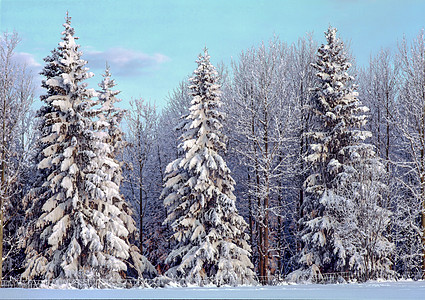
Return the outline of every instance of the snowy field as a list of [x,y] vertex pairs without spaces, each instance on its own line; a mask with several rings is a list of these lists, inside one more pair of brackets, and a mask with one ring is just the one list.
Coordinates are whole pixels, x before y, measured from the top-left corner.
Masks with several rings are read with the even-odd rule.
[[360,284],[351,284],[315,285],[311,284],[301,285],[291,285],[260,287],[242,287],[234,288],[230,287],[214,288],[202,288],[198,287],[188,288],[132,289],[97,290],[93,290],[31,289],[0,289],[0,299],[200,299],[311,299],[425,299],[425,281],[401,281],[399,282],[379,282]]

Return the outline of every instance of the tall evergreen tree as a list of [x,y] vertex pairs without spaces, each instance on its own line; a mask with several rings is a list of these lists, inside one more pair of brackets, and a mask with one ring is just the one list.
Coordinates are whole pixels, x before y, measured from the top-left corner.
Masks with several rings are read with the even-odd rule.
[[245,232],[247,224],[238,213],[235,204],[235,197],[233,193],[235,183],[230,175],[230,171],[219,153],[225,150],[224,136],[221,131],[224,116],[219,110],[221,103],[217,72],[210,62],[210,58],[206,48],[204,54],[199,56],[197,61],[198,67],[194,72],[194,76],[190,80],[190,88],[193,99],[191,104],[188,125],[184,128],[180,143],[181,156],[167,166],[165,187],[163,192],[165,205],[168,211],[168,215],[165,222],[171,224],[174,231],[172,238],[176,244],[174,250],[169,254],[167,261],[171,267],[165,274],[189,283],[200,283],[204,280],[209,280],[219,285],[224,284],[238,284],[251,282],[253,278],[252,264],[250,260],[251,249],[246,241],[248,236]]
[[[27,265],[23,278],[43,278],[47,279],[89,277],[96,273],[108,278],[120,278],[120,273],[127,270],[126,260],[130,258],[130,246],[128,242],[129,229],[125,228],[132,223],[119,193],[119,176],[118,165],[112,158],[114,148],[108,143],[109,133],[100,129],[109,126],[99,114],[106,109],[95,110],[91,108],[98,103],[90,99],[95,95],[94,91],[88,88],[84,80],[92,76],[85,67],[86,61],[82,60],[71,23],[71,19],[67,14],[62,40],[56,50],[48,61],[49,67],[45,68],[47,95],[41,99],[46,103],[41,112],[44,126],[41,140],[42,158],[38,165],[38,169],[45,170],[47,178],[43,185],[47,191],[37,195],[38,214],[34,223],[36,229],[27,245]],[[94,122],[95,117],[100,120]]]
[[105,72],[103,75],[102,73],[103,79],[98,85],[102,89],[97,91],[98,98],[102,107],[99,110],[100,114],[99,115],[100,127],[106,131],[108,135],[107,142],[113,147],[114,151],[109,155],[114,159],[123,150],[125,143],[123,140],[123,133],[120,127],[120,123],[124,117],[126,110],[115,107],[115,103],[122,101],[116,97],[121,92],[117,90],[112,90],[116,85],[115,81],[112,77],[110,70],[110,66],[106,64]]
[[51,124],[49,125],[47,117],[55,110],[51,101],[45,101],[52,96],[60,95],[60,90],[55,88],[47,84],[48,80],[60,75],[60,69],[56,63],[59,59],[59,50],[56,48],[51,51],[51,55],[44,58],[45,64],[40,74],[46,78],[41,81],[41,85],[47,92],[39,98],[45,103],[36,113],[35,130],[35,134],[38,138],[35,144],[32,160],[32,173],[34,176],[28,183],[30,189],[23,199],[25,211],[25,216],[26,226],[24,227],[25,233],[25,239],[21,246],[26,251],[26,255],[38,259],[40,255],[37,249],[36,241],[30,238],[40,234],[37,224],[38,217],[42,214],[43,199],[50,197],[50,189],[45,184],[49,175],[49,170],[45,169],[39,169],[38,165],[44,158],[42,150],[50,144],[43,142],[50,134],[51,130]]
[[[389,213],[381,207],[379,190],[373,188],[380,184],[375,175],[372,186],[362,177],[366,175],[366,164],[374,164],[368,171],[383,171],[375,157],[373,147],[363,142],[371,133],[360,129],[366,124],[367,118],[365,113],[369,110],[359,102],[353,83],[354,78],[347,73],[351,65],[342,42],[336,35],[336,28],[329,27],[325,35],[327,43],[319,48],[317,62],[312,66],[317,70],[318,84],[313,101],[317,121],[309,135],[314,142],[310,145],[311,150],[306,158],[311,164],[311,172],[305,183],[307,197],[303,205],[303,215],[301,219],[304,247],[301,253],[300,262],[302,266],[294,275],[310,276],[315,274],[348,270],[360,261],[353,256],[360,255],[361,250],[353,245],[355,239],[359,239],[365,226],[358,211],[374,202],[375,218],[383,219],[383,228],[379,228],[379,238],[386,252],[392,247],[383,235],[388,225]],[[388,267],[387,254],[379,253],[382,257],[384,267]]]
[[[110,68],[106,64],[106,69],[103,75],[103,79],[99,86],[101,90],[97,91],[100,107],[93,112],[97,117],[94,128],[97,132],[99,141],[95,159],[91,161],[93,173],[97,187],[103,195],[97,200],[97,194],[92,195],[94,200],[98,202],[97,208],[108,220],[106,226],[100,226],[98,231],[102,232],[104,240],[110,241],[112,233],[122,226],[129,232],[126,236],[121,236],[127,243],[129,257],[121,257],[126,265],[127,273],[134,275],[142,275],[152,277],[156,273],[153,267],[146,259],[135,245],[129,242],[135,242],[137,230],[130,206],[124,199],[120,193],[120,186],[123,178],[122,171],[122,163],[118,161],[117,156],[121,154],[126,143],[123,139],[123,135],[120,125],[126,111],[122,109],[115,107],[115,103],[122,101],[116,97],[121,92],[117,90],[112,90],[116,84],[110,72]],[[110,253],[113,248],[109,244],[108,248]],[[117,257],[118,252],[115,251]],[[115,209],[118,208],[119,212]]]

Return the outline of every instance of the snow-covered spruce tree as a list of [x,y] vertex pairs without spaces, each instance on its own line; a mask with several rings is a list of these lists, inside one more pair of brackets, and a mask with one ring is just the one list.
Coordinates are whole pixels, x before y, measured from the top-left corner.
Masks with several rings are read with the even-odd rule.
[[130,246],[127,240],[129,232],[123,219],[124,209],[116,205],[119,198],[118,185],[113,181],[115,162],[107,155],[113,152],[113,148],[104,141],[108,133],[94,129],[99,125],[91,119],[99,116],[99,111],[91,109],[98,102],[91,100],[95,93],[88,88],[84,80],[92,76],[85,67],[86,61],[82,60],[71,23],[71,18],[67,15],[64,27],[63,36],[55,55],[49,61],[51,72],[44,74],[48,79],[44,82],[48,95],[42,98],[46,106],[41,110],[44,127],[41,140],[42,159],[38,165],[39,169],[44,170],[48,176],[43,186],[47,188],[47,193],[39,194],[38,204],[40,208],[35,225],[36,229],[27,244],[27,263],[23,278],[43,278],[47,279],[89,277],[96,273],[105,278],[121,278],[121,272],[128,270],[125,262],[130,256]]
[[51,51],[51,55],[47,56],[44,60],[46,64],[40,74],[46,78],[41,81],[41,86],[46,89],[46,93],[39,98],[45,103],[36,113],[35,130],[35,134],[38,138],[35,144],[32,161],[33,165],[33,172],[34,176],[29,183],[30,187],[30,191],[25,196],[23,200],[24,203],[26,224],[25,229],[25,236],[24,243],[20,246],[24,249],[27,249],[27,253],[34,257],[38,257],[37,247],[30,244],[36,241],[30,239],[30,237],[36,235],[38,230],[36,223],[38,218],[41,214],[43,202],[40,200],[50,197],[51,190],[47,187],[43,185],[47,180],[49,173],[47,169],[39,169],[37,166],[44,158],[42,150],[50,144],[43,142],[50,134],[51,130],[46,117],[55,110],[51,102],[45,100],[54,95],[59,95],[59,90],[45,83],[50,79],[60,75],[60,70],[55,62],[59,60],[59,53],[57,47]]
[[238,214],[235,204],[235,197],[233,193],[235,183],[230,175],[230,171],[219,152],[225,150],[224,137],[221,130],[224,115],[218,111],[221,104],[217,72],[210,62],[210,56],[205,48],[204,54],[199,56],[197,61],[198,67],[194,72],[194,77],[190,79],[190,90],[193,97],[188,118],[190,126],[186,126],[181,137],[181,156],[167,166],[165,187],[163,192],[164,204],[167,208],[168,214],[165,222],[171,224],[174,231],[172,238],[176,244],[173,251],[168,255],[167,262],[171,267],[166,274],[185,283],[193,283],[202,284],[206,281],[219,285],[226,284],[236,285],[252,282],[254,274],[252,270],[253,266],[250,260],[251,249],[246,241],[248,236],[245,232],[247,225],[243,218]]
[[129,239],[135,242],[137,229],[133,218],[131,217],[132,211],[130,207],[122,197],[119,190],[123,178],[122,173],[122,163],[117,160],[117,155],[121,154],[126,143],[125,143],[120,125],[126,111],[113,105],[121,100],[116,97],[121,91],[111,89],[116,85],[114,80],[112,79],[109,66],[107,64],[103,80],[98,86],[102,89],[97,92],[98,97],[101,107],[94,111],[98,118],[95,124],[95,128],[98,132],[100,138],[97,150],[96,157],[92,162],[92,169],[94,174],[90,175],[100,180],[95,180],[98,189],[104,191],[104,196],[99,199],[94,194],[94,201],[99,201],[97,207],[105,216],[109,217],[109,223],[103,228],[98,228],[106,238],[106,241],[110,239],[109,233],[122,226],[129,232],[125,239],[130,248],[128,250],[130,257],[124,257],[128,273],[133,276],[145,276],[152,277],[156,273],[153,267],[140,252],[138,247],[129,243]]
[[[312,142],[306,160],[311,163],[311,172],[305,181],[306,197],[302,207],[303,213],[301,220],[303,247],[300,258],[301,268],[291,274],[292,278],[306,278],[323,273],[345,271],[356,264],[358,271],[361,258],[366,259],[362,250],[355,245],[354,241],[369,237],[362,237],[362,223],[360,210],[373,202],[377,218],[382,219],[384,229],[379,229],[380,240],[386,247],[384,253],[391,247],[383,235],[387,226],[389,213],[379,206],[379,189],[374,188],[380,185],[377,176],[364,180],[366,163],[374,165],[368,171],[384,171],[377,161],[372,147],[363,141],[371,135],[370,132],[360,130],[366,123],[367,108],[361,105],[352,82],[354,78],[347,73],[351,65],[342,42],[336,35],[337,29],[330,27],[325,34],[327,43],[319,48],[317,62],[312,66],[317,70],[318,83],[313,100],[316,121],[309,135]],[[379,253],[382,260],[378,263],[385,267],[389,265],[386,254]],[[373,186],[367,184],[373,179]],[[357,255],[363,256],[354,258]]]
[[[115,97],[121,92],[117,90],[112,90],[116,85],[115,81],[112,77],[110,70],[110,66],[106,63],[105,73],[102,74],[103,78],[102,82],[98,84],[101,89],[96,92],[101,105],[99,117],[99,126],[107,132],[108,136],[107,142],[113,147],[114,151],[110,155],[110,157],[115,158],[117,154],[121,153],[125,145],[123,138],[123,133],[120,127],[120,124],[126,112],[126,110],[115,107],[115,103],[119,102],[122,100]],[[117,183],[121,181],[121,176],[116,176]],[[117,170],[117,175],[121,175],[121,171]]]
[[[46,199],[50,198],[52,192],[50,188],[44,184],[47,180],[50,174],[50,169],[38,169],[38,165],[44,158],[43,149],[49,147],[48,137],[51,133],[51,113],[55,113],[56,109],[52,104],[52,101],[46,101],[49,97],[54,96],[61,95],[62,91],[54,86],[47,84],[47,80],[60,76],[61,70],[56,62],[60,60],[58,48],[54,48],[50,55],[43,59],[46,63],[39,75],[46,77],[42,80],[41,85],[47,91],[40,98],[44,103],[36,113],[35,128],[35,135],[38,137],[33,151],[32,172],[34,175],[29,182],[30,189],[23,199],[25,211],[25,219],[26,225],[24,228],[24,241],[20,246],[26,251],[26,257],[32,257],[31,263],[41,266],[45,265],[45,258],[40,254],[41,248],[40,241],[37,237],[41,235],[41,229],[37,225],[39,216],[42,215],[42,207]],[[28,261],[26,261],[26,267],[28,267]]]

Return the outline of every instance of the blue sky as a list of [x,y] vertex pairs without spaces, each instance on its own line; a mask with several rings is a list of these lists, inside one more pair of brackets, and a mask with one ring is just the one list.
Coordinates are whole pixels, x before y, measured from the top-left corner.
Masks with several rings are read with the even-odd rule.
[[89,63],[89,68],[97,75],[90,83],[90,87],[97,88],[96,84],[100,79],[105,60],[109,62],[125,105],[132,98],[140,97],[157,103],[159,107],[164,107],[167,94],[196,68],[195,59],[205,45],[209,48],[213,63],[223,62],[227,64],[243,50],[269,40],[275,35],[290,44],[308,32],[313,32],[315,37],[321,44],[324,40],[323,33],[329,25],[337,27],[342,38],[351,41],[352,51],[359,65],[366,65],[371,54],[375,54],[383,47],[396,48],[404,33],[408,39],[414,38],[425,25],[425,1],[413,0],[280,0],[167,0],[100,0],[0,0],[0,31],[18,31],[22,40],[17,50],[19,58],[26,61],[37,72],[43,63],[42,58],[49,54],[60,40],[65,14],[68,9],[85,58]]

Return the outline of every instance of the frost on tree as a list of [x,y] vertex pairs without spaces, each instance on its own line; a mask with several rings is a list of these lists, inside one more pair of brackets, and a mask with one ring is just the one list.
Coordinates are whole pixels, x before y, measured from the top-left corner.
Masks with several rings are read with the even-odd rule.
[[41,160],[37,167],[48,175],[43,185],[48,191],[38,198],[39,213],[34,224],[35,230],[27,245],[27,263],[23,278],[40,278],[45,279],[90,277],[96,274],[106,278],[121,278],[122,273],[128,271],[128,261],[133,261],[136,268],[143,272],[144,262],[140,255],[134,254],[128,242],[128,237],[134,222],[127,213],[127,209],[119,193],[120,166],[113,158],[114,147],[109,142],[109,131],[101,128],[110,128],[101,113],[106,113],[107,101],[103,101],[102,109],[98,110],[92,109],[98,102],[90,99],[96,94],[83,81],[92,75],[85,66],[86,61],[82,60],[71,23],[71,18],[67,16],[64,26],[62,41],[48,61],[49,65],[55,67],[50,74],[44,74],[48,79],[43,83],[47,89],[47,96],[42,98],[45,104],[41,111],[44,126],[41,141]]
[[110,67],[106,65],[105,73],[102,75],[103,79],[99,86],[102,90],[97,91],[99,101],[101,105],[98,125],[108,133],[108,139],[106,142],[112,146],[114,150],[110,155],[113,158],[122,151],[125,143],[123,140],[123,133],[119,126],[125,114],[125,110],[118,108],[114,106],[116,102],[120,102],[122,100],[115,97],[121,92],[117,90],[113,92],[112,88],[116,85],[114,80],[111,76]]
[[205,48],[204,55],[200,55],[197,61],[199,67],[194,71],[194,75],[190,80],[190,88],[193,99],[191,103],[188,125],[184,128],[180,143],[181,156],[166,167],[166,181],[163,193],[164,201],[168,214],[165,222],[170,224],[174,232],[172,239],[176,244],[166,261],[171,267],[166,274],[183,282],[201,284],[205,281],[217,284],[245,284],[253,281],[253,266],[250,260],[251,250],[247,242],[248,236],[245,232],[247,225],[236,209],[233,191],[235,182],[230,175],[230,171],[219,152],[225,150],[224,137],[221,132],[223,115],[219,110],[221,103],[217,72],[210,62],[210,56]]
[[389,221],[389,211],[381,207],[382,201],[381,193],[385,187],[379,179],[385,175],[385,169],[376,157],[372,146],[363,142],[372,134],[360,129],[366,124],[367,118],[365,114],[369,109],[361,105],[352,82],[354,78],[347,73],[351,65],[343,44],[336,36],[336,29],[330,27],[326,33],[327,43],[319,48],[317,61],[313,66],[317,73],[318,83],[313,100],[316,117],[314,128],[308,135],[310,139],[310,151],[305,159],[311,164],[311,172],[304,183],[307,196],[303,205],[303,217],[301,221],[303,247],[300,258],[301,268],[290,275],[292,279],[299,278],[308,278],[315,275],[319,276],[323,273],[345,271],[355,271],[362,276],[374,276],[392,265],[387,257],[393,246],[385,237]]
[[[98,207],[102,209],[104,214],[109,214],[111,225],[107,226],[106,230],[103,234],[107,234],[122,225],[128,232],[126,239],[128,245],[130,239],[134,242],[137,229],[133,218],[131,217],[132,211],[129,206],[120,194],[119,189],[123,177],[122,174],[121,163],[116,159],[117,155],[121,153],[125,145],[123,138],[123,132],[119,126],[125,114],[125,110],[115,107],[114,103],[122,101],[116,97],[121,91],[113,91],[112,88],[116,85],[111,76],[109,67],[107,64],[103,80],[99,85],[100,89],[97,93],[100,104],[100,108],[95,111],[98,118],[95,124],[99,140],[96,159],[92,161],[93,164],[94,176],[100,175],[98,188],[104,191],[104,201],[99,203]],[[127,273],[134,276],[142,276],[153,277],[156,273],[155,269],[140,252],[139,248],[134,245],[130,245],[129,252],[129,257],[125,261],[127,268]],[[120,210],[115,214],[110,214],[107,207],[111,205]]]
[[[59,76],[61,72],[58,66],[55,62],[59,60],[59,53],[57,47],[51,51],[51,55],[47,56],[44,60],[46,64],[40,74],[46,78],[42,80],[41,86],[46,89],[46,94],[40,96],[40,100],[44,101],[44,105],[37,111],[35,124],[36,128],[36,133],[39,137],[35,144],[33,159],[35,178],[32,178],[31,186],[31,190],[25,195],[24,202],[26,209],[26,222],[27,220],[26,235],[30,236],[34,234],[36,217],[40,215],[42,203],[37,200],[48,197],[51,190],[43,185],[49,175],[48,170],[46,169],[40,169],[36,166],[45,158],[41,150],[49,144],[42,141],[50,134],[51,129],[48,123],[46,116],[49,116],[53,112],[54,108],[51,102],[45,100],[52,96],[59,95],[59,90],[45,83],[50,79]],[[27,247],[24,243],[23,248]]]

